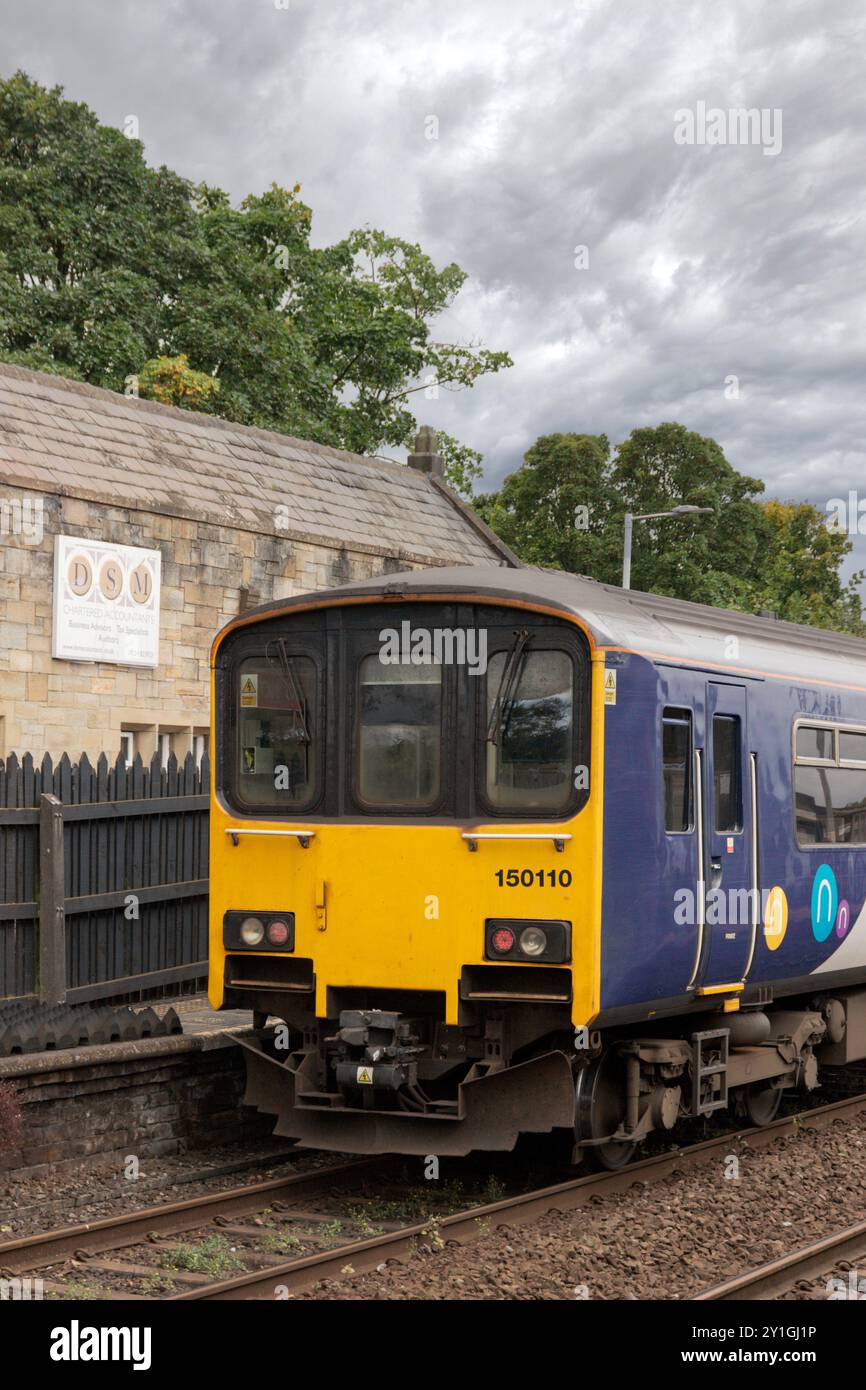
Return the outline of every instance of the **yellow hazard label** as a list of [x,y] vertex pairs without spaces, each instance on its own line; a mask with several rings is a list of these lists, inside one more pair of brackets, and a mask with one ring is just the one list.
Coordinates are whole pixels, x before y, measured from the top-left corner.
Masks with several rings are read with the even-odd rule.
[[371,1071],[366,1066],[361,1066],[357,1068],[356,1079],[358,1084],[364,1084],[373,1085],[373,1079]]
[[257,675],[247,675],[242,679],[240,695],[240,703],[242,707],[255,707],[258,703],[258,679]]
[[616,670],[611,669],[605,671],[604,680],[604,703],[607,704],[615,705],[617,700],[617,674]]

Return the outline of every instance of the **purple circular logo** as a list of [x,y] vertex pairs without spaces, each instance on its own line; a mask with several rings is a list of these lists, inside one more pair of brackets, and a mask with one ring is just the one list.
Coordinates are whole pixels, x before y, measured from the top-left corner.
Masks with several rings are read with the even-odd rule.
[[850,907],[848,901],[844,899],[839,902],[835,928],[835,933],[838,938],[843,938],[847,933],[850,923]]

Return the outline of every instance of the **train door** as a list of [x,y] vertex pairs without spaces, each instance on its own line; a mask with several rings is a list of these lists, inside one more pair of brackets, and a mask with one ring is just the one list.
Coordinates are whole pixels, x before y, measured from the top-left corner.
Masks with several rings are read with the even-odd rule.
[[713,992],[745,980],[751,963],[758,917],[756,844],[754,832],[755,769],[749,750],[746,688],[742,685],[708,681],[703,762],[702,855],[705,902],[703,946],[696,984],[699,992]]

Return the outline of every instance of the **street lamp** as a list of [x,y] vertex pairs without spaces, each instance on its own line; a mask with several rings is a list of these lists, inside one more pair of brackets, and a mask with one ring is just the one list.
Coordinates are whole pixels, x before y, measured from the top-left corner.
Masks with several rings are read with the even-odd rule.
[[638,521],[707,513],[711,513],[715,510],[710,507],[701,507],[693,505],[682,504],[670,511],[657,513],[636,515],[626,512],[624,519],[623,568],[622,585],[624,590],[630,589],[632,536],[633,522]]

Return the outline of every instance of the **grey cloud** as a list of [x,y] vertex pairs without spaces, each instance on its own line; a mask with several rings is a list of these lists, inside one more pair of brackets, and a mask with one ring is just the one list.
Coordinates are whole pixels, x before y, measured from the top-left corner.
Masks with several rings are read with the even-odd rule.
[[[113,125],[135,112],[150,160],[227,187],[236,199],[271,182],[300,183],[314,211],[314,238],[323,243],[367,222],[419,242],[440,262],[456,260],[472,277],[441,330],[511,350],[516,367],[465,392],[422,403],[425,417],[484,451],[488,486],[499,483],[539,433],[567,429],[604,430],[616,441],[635,426],[672,418],[719,438],[734,466],[765,479],[768,495],[811,499],[819,505],[866,483],[863,408],[866,270],[862,253],[866,102],[861,66],[866,17],[856,6],[828,6],[817,0],[756,7],[745,0],[710,7],[679,0],[664,6],[596,0],[475,0],[463,6],[423,0],[289,0],[288,12],[265,0],[42,3],[6,0],[2,68],[23,67],[42,82],[59,82]],[[784,148],[774,159],[755,147],[689,147],[674,143],[674,113],[701,100],[712,106],[781,108]],[[590,269],[574,269],[574,247],[589,245]],[[740,377],[740,400],[725,399],[725,377]],[[425,140],[424,120],[439,117],[439,140]],[[858,539],[858,563],[866,563],[866,537]]]

